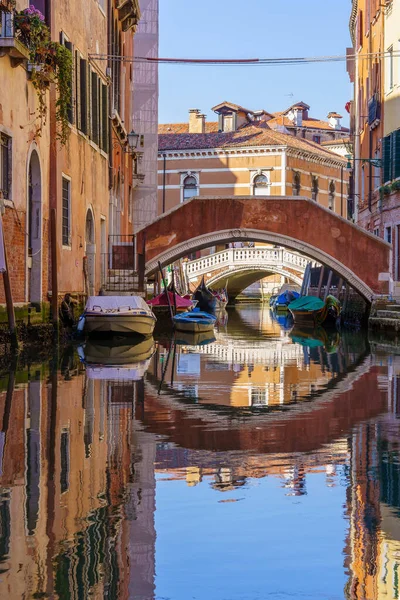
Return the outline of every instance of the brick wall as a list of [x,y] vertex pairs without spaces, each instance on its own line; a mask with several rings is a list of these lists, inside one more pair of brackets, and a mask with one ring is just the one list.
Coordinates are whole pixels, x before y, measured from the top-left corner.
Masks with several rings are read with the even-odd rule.
[[[14,302],[25,302],[25,281],[26,277],[25,268],[25,240],[26,218],[26,213],[17,211],[7,207],[3,218],[3,225],[4,239],[7,250],[10,278]],[[5,303],[5,296],[3,282],[3,278],[0,276],[0,303]]]

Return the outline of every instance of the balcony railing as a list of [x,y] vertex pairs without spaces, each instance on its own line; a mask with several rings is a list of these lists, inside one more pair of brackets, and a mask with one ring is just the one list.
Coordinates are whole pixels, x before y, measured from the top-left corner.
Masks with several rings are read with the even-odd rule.
[[29,49],[15,36],[13,18],[13,12],[10,10],[5,10],[6,4],[4,4],[5,0],[0,0],[2,10],[0,10],[0,49],[8,53],[12,61],[14,67],[22,61],[29,58]]

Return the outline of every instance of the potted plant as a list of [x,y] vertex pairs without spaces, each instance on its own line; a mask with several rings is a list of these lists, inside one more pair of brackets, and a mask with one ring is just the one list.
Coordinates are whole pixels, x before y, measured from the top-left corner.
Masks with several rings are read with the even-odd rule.
[[400,190],[400,180],[396,180],[392,182],[390,187],[392,192],[395,192]]
[[39,134],[46,121],[47,113],[46,95],[49,82],[54,81],[58,94],[56,105],[56,119],[58,126],[57,136],[63,146],[67,142],[69,131],[68,114],[71,101],[72,69],[72,54],[65,46],[51,40],[50,30],[46,24],[44,17],[40,11],[32,6],[14,14],[14,24],[15,34],[28,49],[30,54],[27,68],[31,75],[31,79],[37,93],[39,105],[38,114],[40,121]]

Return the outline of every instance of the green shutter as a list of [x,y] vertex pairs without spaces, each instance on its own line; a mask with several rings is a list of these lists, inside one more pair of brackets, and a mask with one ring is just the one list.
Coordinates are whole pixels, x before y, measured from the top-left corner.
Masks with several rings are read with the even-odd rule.
[[400,177],[400,128],[391,134],[392,140],[392,178],[395,179]]
[[74,96],[75,80],[74,57],[74,47],[72,43],[66,40],[64,46],[70,51],[72,59],[71,68],[71,80],[70,99],[70,103],[67,112],[67,116],[69,123],[74,124],[75,120],[75,94]]
[[384,137],[382,143],[383,147],[382,152],[382,162],[383,166],[382,171],[382,183],[384,184],[391,180],[391,135]]
[[88,125],[89,121],[88,110],[88,94],[87,61],[81,58],[80,61],[80,96],[81,118],[81,130],[84,134],[88,134]]

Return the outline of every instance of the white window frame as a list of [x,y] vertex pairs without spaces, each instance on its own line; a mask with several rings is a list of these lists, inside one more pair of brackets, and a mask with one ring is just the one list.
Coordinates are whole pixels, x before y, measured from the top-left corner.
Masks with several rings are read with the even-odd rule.
[[267,169],[260,169],[252,173],[251,181],[250,186],[251,190],[251,194],[252,196],[256,196],[255,190],[257,189],[255,180],[260,176],[264,176],[267,178],[268,184],[267,182],[267,186],[265,189],[265,194],[259,194],[261,195],[265,195],[269,196],[271,193],[271,188],[270,169],[266,170]]
[[[393,229],[391,225],[389,226],[385,226],[384,233],[384,238],[386,242],[392,244],[393,234]],[[390,232],[390,236],[388,234],[388,232]],[[390,241],[389,238],[389,236],[390,237]]]
[[[62,207],[61,215],[62,219],[62,231],[61,229],[62,237],[62,249],[72,250],[72,205],[71,201],[72,191],[72,187],[71,183],[72,183],[71,177],[63,173],[62,174],[62,183],[61,187],[62,195],[61,193]],[[64,179],[69,182],[68,192],[68,239],[69,243],[64,245],[63,222],[64,217],[63,212],[63,204],[64,200],[63,195],[63,181]]]
[[195,196],[199,196],[200,194],[200,181],[199,172],[197,171],[185,171],[180,174],[180,202],[182,205],[185,201],[184,194],[184,183],[187,177],[193,177],[196,181],[197,186],[196,191],[197,193],[192,195]]

